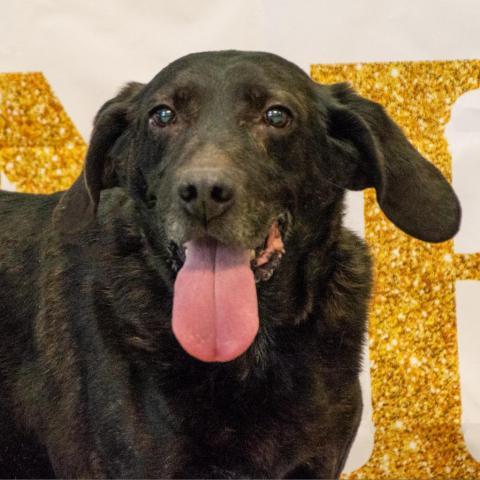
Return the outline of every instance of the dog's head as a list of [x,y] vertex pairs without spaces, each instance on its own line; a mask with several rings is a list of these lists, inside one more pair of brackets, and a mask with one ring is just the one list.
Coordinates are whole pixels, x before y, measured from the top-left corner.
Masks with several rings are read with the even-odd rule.
[[[173,248],[178,268],[183,264],[186,246],[186,261],[177,278],[173,318],[181,318],[176,327],[177,336],[186,349],[201,359],[228,360],[243,352],[255,334],[258,322],[249,305],[255,303],[253,276],[259,281],[268,281],[291,242],[304,248],[321,237],[325,217],[339,214],[333,207],[340,202],[345,189],[375,188],[379,205],[391,221],[408,234],[425,241],[440,242],[452,237],[459,228],[460,208],[454,192],[438,170],[418,153],[380,106],[355,94],[345,83],[328,86],[316,84],[298,67],[274,54],[228,51],[202,53],[186,56],[169,65],[146,85],[131,83],[102,107],[97,115],[82,175],[64,195],[57,208],[57,220],[64,230],[86,226],[94,220],[102,189],[118,186],[125,188],[153,229],[159,230]],[[227,315],[236,309],[242,310],[242,320],[207,326],[208,321],[184,320],[186,305],[194,306],[196,319]],[[223,290],[237,290],[241,305]],[[226,345],[233,334],[238,339],[234,347]],[[198,353],[194,343],[209,344]],[[192,296],[206,299],[196,304]]]

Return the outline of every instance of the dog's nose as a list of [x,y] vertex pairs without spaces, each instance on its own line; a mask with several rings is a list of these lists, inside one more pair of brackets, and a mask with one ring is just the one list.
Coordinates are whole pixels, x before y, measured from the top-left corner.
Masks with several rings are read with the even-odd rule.
[[200,170],[196,169],[184,173],[178,185],[178,193],[180,201],[182,205],[188,213],[206,223],[212,219],[219,216],[228,210],[232,205],[234,201],[234,190],[232,182],[225,175],[220,169],[204,169]]

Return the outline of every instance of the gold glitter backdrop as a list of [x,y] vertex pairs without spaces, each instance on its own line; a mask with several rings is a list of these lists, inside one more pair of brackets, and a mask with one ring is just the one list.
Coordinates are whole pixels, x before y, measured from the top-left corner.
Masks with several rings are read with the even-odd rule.
[[[461,412],[455,315],[455,281],[461,279],[480,279],[480,255],[455,255],[452,241],[434,245],[425,244],[405,235],[388,222],[376,205],[374,191],[367,191],[365,195],[366,237],[375,259],[375,289],[370,318],[370,347],[373,413],[376,428],[374,452],[365,466],[343,478],[388,479],[480,479],[480,465],[471,458],[465,446],[460,427]],[[461,94],[480,87],[480,61],[456,61],[452,62],[411,62],[344,65],[316,65],[312,67],[312,78],[323,83],[348,81],[363,95],[383,104],[417,148],[440,168],[447,178],[451,178],[451,161],[443,130],[449,119],[451,107]],[[79,173],[85,150],[85,144],[66,114],[41,73],[0,74],[0,168],[20,191],[45,193],[67,188]]]
[[14,183],[19,191],[39,193],[48,193],[68,188],[80,171],[86,146],[45,79],[41,73],[14,73],[10,74],[0,74],[0,171],[4,172],[10,181]]
[[[468,453],[460,427],[461,413],[455,306],[455,280],[480,279],[480,255],[455,255],[452,241],[431,245],[414,239],[396,229],[386,218],[376,204],[374,190],[365,191],[365,213],[366,237],[375,261],[375,290],[370,312],[369,328],[373,413],[375,428],[374,452],[367,464],[343,478],[434,479],[480,479],[480,466]],[[384,105],[392,118],[401,126],[412,143],[451,180],[451,158],[443,131],[450,118],[450,109],[461,94],[480,87],[480,61],[446,61],[442,62],[414,62],[314,65],[311,71],[314,80],[323,83],[349,81],[360,94]]]

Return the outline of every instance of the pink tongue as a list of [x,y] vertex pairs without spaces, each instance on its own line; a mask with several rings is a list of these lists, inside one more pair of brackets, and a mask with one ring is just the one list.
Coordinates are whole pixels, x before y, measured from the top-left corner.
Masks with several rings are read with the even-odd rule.
[[189,354],[203,361],[214,362],[224,362],[232,360],[244,353],[252,343],[259,329],[258,306],[254,276],[250,266],[249,251],[225,246],[212,239],[202,239],[186,243],[186,262],[178,273],[174,288],[173,314],[172,327],[177,340]]

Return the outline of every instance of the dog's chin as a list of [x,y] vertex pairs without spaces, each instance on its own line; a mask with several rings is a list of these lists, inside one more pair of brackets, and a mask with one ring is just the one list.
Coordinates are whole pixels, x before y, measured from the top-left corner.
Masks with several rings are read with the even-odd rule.
[[184,235],[181,241],[171,239],[169,243],[169,262],[171,267],[174,272],[178,272],[185,262],[186,254],[186,242],[208,238],[228,246],[237,247],[250,251],[250,265],[253,271],[256,282],[264,281],[268,281],[280,265],[282,258],[285,253],[285,243],[288,235],[291,222],[291,215],[286,210],[274,218],[269,225],[266,234],[264,230],[252,240],[248,242],[243,241],[239,238],[225,234],[224,229],[211,229],[198,226],[189,229],[188,233]]

